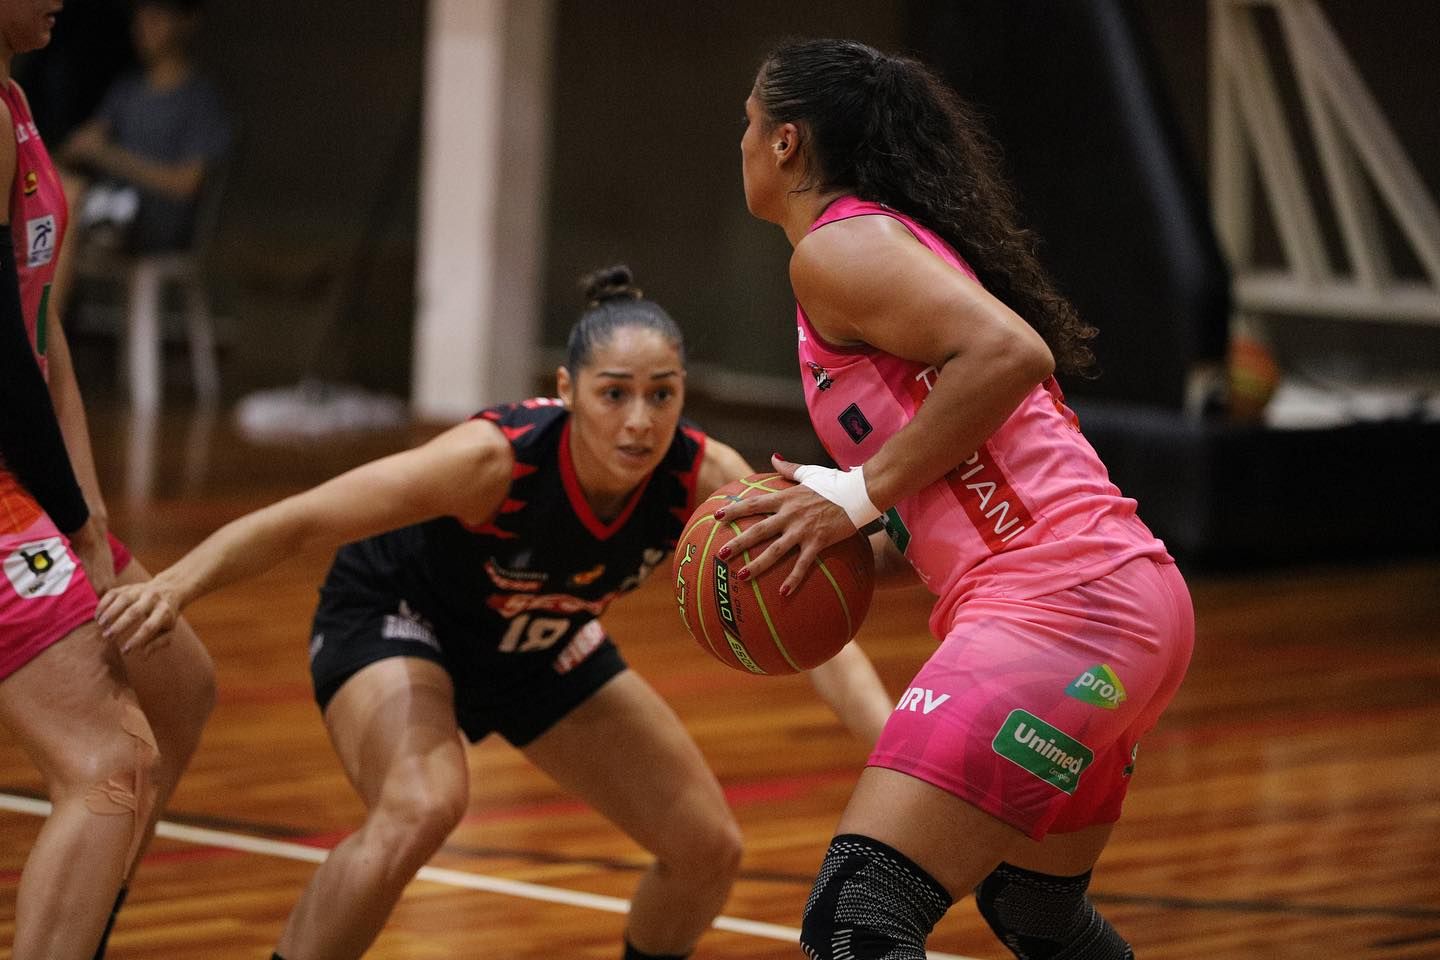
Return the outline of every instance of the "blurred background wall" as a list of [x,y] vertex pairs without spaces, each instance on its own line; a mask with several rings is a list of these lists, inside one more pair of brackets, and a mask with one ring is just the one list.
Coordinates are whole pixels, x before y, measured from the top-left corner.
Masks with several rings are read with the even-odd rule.
[[[1205,0],[691,0],[552,0],[544,74],[546,145],[533,161],[502,133],[494,147],[502,165],[534,162],[543,168],[533,351],[517,361],[536,390],[544,390],[580,304],[575,278],[596,266],[623,261],[686,328],[699,398],[793,412],[802,404],[794,358],[786,243],[779,230],[747,215],[738,174],[742,104],[766,49],[790,35],[846,36],[930,62],[987,116],[1019,186],[1023,213],[1041,236],[1041,257],[1099,330],[1100,380],[1066,382],[1069,395],[1179,408],[1191,364],[1224,359],[1229,288],[1208,219],[1210,27],[1217,6]],[[227,400],[309,376],[409,397],[412,377],[427,13],[445,2],[208,0],[200,43],[201,61],[224,95],[238,133],[208,267],[221,324],[223,382]],[[1318,1],[1431,198],[1440,196],[1440,23],[1433,0]],[[1137,200],[1137,176],[1115,144],[1132,133],[1138,116],[1108,80],[1092,35],[1108,9],[1123,10],[1176,178],[1193,206],[1199,287],[1187,293],[1194,317],[1180,318],[1157,275],[1180,270],[1174,250],[1153,244],[1149,225],[1169,215]],[[1407,378],[1428,384],[1440,419],[1440,324],[1353,322],[1293,315],[1269,319],[1266,338],[1283,367],[1325,377]],[[50,48],[18,63],[45,138],[54,145],[85,116],[128,54],[125,0],[70,0]],[[1326,191],[1275,16],[1263,10],[1255,17],[1296,136],[1305,182],[1318,197]],[[116,391],[114,320],[81,316],[69,323],[89,396]],[[1281,246],[1266,203],[1256,199],[1256,259],[1278,262]],[[1391,218],[1381,217],[1381,239],[1404,276],[1421,273]],[[1327,250],[1342,262],[1336,219],[1322,203],[1318,227]],[[512,15],[533,0],[483,0]],[[1181,466],[1199,462],[1197,449],[1176,450]],[[1101,449],[1115,470],[1127,454]],[[494,316],[497,328],[530,319]]]
[[[553,47],[553,122],[544,268],[542,346],[559,346],[577,307],[574,277],[595,265],[623,259],[688,328],[696,362],[769,378],[788,378],[791,364],[784,240],[775,228],[751,220],[744,208],[737,171],[740,107],[762,53],[778,38],[793,34],[850,36],[889,50],[919,53],[979,101],[1023,102],[1026,90],[997,90],[995,76],[1016,83],[1015,59],[1044,57],[1044,3],[1017,17],[1002,4],[961,0],[791,0],[783,5],[757,0],[558,0]],[[223,312],[229,319],[224,373],[227,395],[292,380],[304,371],[404,394],[409,389],[417,167],[425,4],[369,0],[212,2],[206,5],[201,55],[231,106],[240,136],[211,268]],[[1383,4],[1321,3],[1433,193],[1440,187],[1440,126],[1433,104],[1440,89],[1439,26],[1431,0],[1387,0]],[[1206,4],[1201,0],[1139,0],[1132,5],[1172,118],[1201,183],[1206,175]],[[38,56],[98,77],[113,71],[123,43],[124,4],[115,0],[75,0],[64,13],[54,49]],[[1032,169],[1045,162],[1046,130],[1021,130],[991,107],[996,132],[1006,138],[1012,165]],[[32,89],[46,137],[55,140],[81,107],[46,103],[44,89]],[[1330,333],[1340,349],[1353,340],[1393,339],[1394,331],[1350,325]],[[753,397],[795,402],[774,380],[751,384]],[[21,64],[21,76],[33,85],[46,66]],[[1026,211],[1044,235],[1044,207]],[[1091,316],[1104,332],[1110,317]]]

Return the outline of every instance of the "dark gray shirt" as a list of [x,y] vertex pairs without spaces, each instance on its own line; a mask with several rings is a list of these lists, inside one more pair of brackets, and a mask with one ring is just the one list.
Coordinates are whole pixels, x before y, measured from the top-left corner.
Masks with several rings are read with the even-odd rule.
[[[230,147],[231,133],[219,95],[205,79],[193,75],[175,90],[155,91],[148,86],[142,74],[132,74],[118,80],[108,91],[97,113],[108,125],[110,138],[119,146],[147,160],[171,165],[201,159],[209,173]],[[141,200],[128,245],[141,252],[183,249],[191,245],[196,203],[150,192],[140,189]]]

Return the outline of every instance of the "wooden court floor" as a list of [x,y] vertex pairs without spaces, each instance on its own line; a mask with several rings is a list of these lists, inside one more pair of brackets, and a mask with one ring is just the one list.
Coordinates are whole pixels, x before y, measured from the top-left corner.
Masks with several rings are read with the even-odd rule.
[[[1146,958],[1440,958],[1440,561],[1437,557],[1349,565],[1333,558],[1280,570],[1190,573],[1200,626],[1195,662],[1174,706],[1143,746],[1125,815],[1096,873],[1093,898]],[[263,578],[200,601],[188,615],[218,661],[219,703],[188,776],[179,788],[112,941],[112,958],[266,958],[317,857],[357,823],[362,812],[334,759],[309,691],[304,652],[314,591],[328,557],[298,556]],[[659,576],[607,614],[606,623],[631,662],[674,705],[719,775],[747,837],[742,879],[696,957],[726,960],[799,957],[792,938],[816,867],[864,755],[799,678],[751,678],[718,666],[689,644]],[[645,860],[637,848],[597,816],[559,792],[500,741],[473,748],[471,812],[421,880],[413,884],[370,955],[381,960],[432,958],[617,958],[623,903]],[[224,424],[169,418],[151,432],[101,411],[93,424],[115,527],[147,565],[158,570],[222,521],[408,441],[401,433],[279,447],[246,443]],[[37,778],[7,735],[0,749],[0,945],[11,941],[17,871],[40,823]],[[925,594],[907,590],[880,595],[860,638],[896,696],[928,652]],[[931,941],[932,950],[955,956],[1004,957],[967,899],[950,911]]]

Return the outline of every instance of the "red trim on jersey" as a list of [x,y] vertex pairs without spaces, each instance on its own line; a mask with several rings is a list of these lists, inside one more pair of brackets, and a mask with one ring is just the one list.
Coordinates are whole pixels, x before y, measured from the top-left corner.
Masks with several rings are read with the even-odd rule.
[[461,520],[461,525],[468,531],[478,535],[494,537],[500,539],[516,539],[519,534],[501,529],[491,521],[484,524],[474,525]]
[[571,420],[567,418],[563,428],[558,459],[560,464],[562,483],[575,515],[597,540],[607,540],[623,527],[635,510],[649,482],[648,476],[640,483],[619,515],[608,526],[597,517],[585,496],[574,467],[570,444]]
[[534,428],[535,424],[532,423],[519,426],[512,426],[500,425],[500,428],[505,435],[512,443],[517,439],[524,435]]
[[703,465],[705,452],[708,436],[702,431],[694,427],[682,426],[681,429],[684,434],[697,444],[698,448],[690,470],[677,473],[683,484],[687,494],[685,513],[680,519],[684,522],[688,521],[690,515],[696,507],[696,490],[698,479],[698,474]]

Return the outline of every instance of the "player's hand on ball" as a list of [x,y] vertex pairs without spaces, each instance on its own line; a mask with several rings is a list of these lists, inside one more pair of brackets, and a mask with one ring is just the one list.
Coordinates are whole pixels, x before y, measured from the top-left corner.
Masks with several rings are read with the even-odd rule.
[[780,588],[781,596],[789,596],[798,588],[820,551],[856,533],[857,527],[845,509],[808,486],[806,473],[827,469],[810,466],[799,476],[802,466],[785,460],[777,454],[770,458],[774,469],[788,480],[797,481],[797,485],[780,492],[743,500],[716,512],[717,519],[731,520],[750,515],[771,514],[746,529],[720,551],[721,560],[744,556],[746,550],[755,551],[757,545],[765,544],[764,549],[750,559],[736,576],[743,581],[760,575],[792,550],[800,551],[794,567]]
[[96,619],[105,637],[120,644],[121,652],[127,654],[139,650],[158,650],[157,641],[167,637],[180,616],[180,605],[174,592],[157,578],[143,583],[116,587],[107,593],[98,603]]

